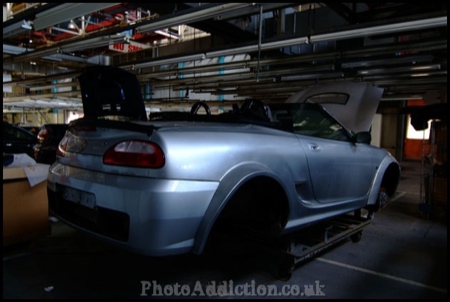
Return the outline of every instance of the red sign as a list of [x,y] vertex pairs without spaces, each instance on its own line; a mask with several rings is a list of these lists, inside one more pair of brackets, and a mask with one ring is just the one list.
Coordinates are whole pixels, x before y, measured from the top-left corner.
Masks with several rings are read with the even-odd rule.
[[145,49],[150,48],[150,46],[145,44],[130,41],[129,44],[123,43],[118,43],[111,45],[109,45],[109,49],[112,50],[124,53],[127,53],[139,51]]

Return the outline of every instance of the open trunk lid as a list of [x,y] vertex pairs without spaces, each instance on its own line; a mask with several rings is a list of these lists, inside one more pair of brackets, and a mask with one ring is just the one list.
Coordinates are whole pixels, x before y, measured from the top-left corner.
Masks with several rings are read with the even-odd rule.
[[143,100],[139,83],[135,75],[119,68],[108,66],[91,66],[85,68],[79,77],[80,86],[82,94],[83,109],[85,117],[90,118],[96,118],[104,116],[116,116],[134,120],[147,121],[145,106]]

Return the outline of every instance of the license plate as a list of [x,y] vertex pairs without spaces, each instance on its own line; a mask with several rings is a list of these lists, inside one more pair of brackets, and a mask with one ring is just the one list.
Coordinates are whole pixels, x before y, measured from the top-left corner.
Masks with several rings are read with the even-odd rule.
[[75,189],[71,188],[64,188],[63,191],[63,198],[69,201],[85,206],[90,208],[94,208],[96,203],[94,194],[89,193]]

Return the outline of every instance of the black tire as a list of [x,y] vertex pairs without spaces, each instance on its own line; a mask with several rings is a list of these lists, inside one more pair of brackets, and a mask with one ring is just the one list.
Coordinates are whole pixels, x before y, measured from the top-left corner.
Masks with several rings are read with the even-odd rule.
[[360,231],[356,233],[351,235],[350,238],[352,241],[353,242],[355,243],[360,241],[362,237],[362,231]]

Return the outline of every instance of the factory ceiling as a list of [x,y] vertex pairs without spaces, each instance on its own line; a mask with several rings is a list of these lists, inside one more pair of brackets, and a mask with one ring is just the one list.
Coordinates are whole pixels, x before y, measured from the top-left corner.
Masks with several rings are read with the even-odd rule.
[[414,3],[380,2],[339,3],[331,1],[327,2],[267,3],[46,3],[3,3],[3,108],[80,108],[81,100],[77,77],[85,66],[98,64],[117,66],[135,73],[140,80],[145,101],[149,106],[163,107],[203,100],[220,104],[252,98],[282,102],[294,93],[311,86],[340,81],[365,81],[384,88],[383,101],[404,101],[412,99],[423,99],[429,103],[446,102],[447,80],[447,6],[445,2],[431,1]]

